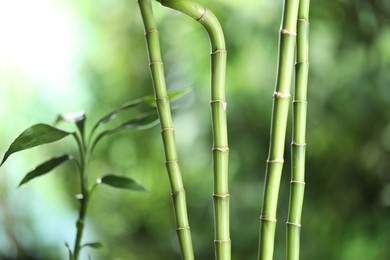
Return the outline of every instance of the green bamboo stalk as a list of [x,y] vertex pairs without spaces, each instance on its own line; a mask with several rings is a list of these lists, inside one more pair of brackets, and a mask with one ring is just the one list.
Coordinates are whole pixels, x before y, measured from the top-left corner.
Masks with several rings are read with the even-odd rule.
[[290,196],[289,209],[287,223],[287,260],[298,260],[300,251],[300,238],[301,218],[304,195],[305,181],[305,162],[306,140],[306,126],[307,104],[307,88],[309,65],[309,10],[310,0],[300,0],[297,24],[297,49],[295,79],[295,88],[293,106],[293,128],[291,150],[292,166],[292,170],[290,186]]
[[164,146],[166,161],[166,166],[170,182],[176,222],[177,227],[176,229],[181,251],[182,259],[186,260],[190,260],[194,259],[194,255],[191,235],[187,211],[185,190],[183,185],[177,152],[169,99],[166,88],[166,83],[164,73],[164,69],[161,55],[158,31],[154,17],[150,0],[139,0],[138,2],[142,17],[145,30],[145,34],[149,58],[149,62],[154,89],[158,113],[160,121],[162,138]]
[[226,50],[223,32],[218,20],[214,14],[207,8],[193,1],[187,0],[160,0],[159,2],[164,6],[177,10],[184,13],[193,18],[203,25],[208,33],[211,44],[211,101],[213,134],[213,157],[214,179],[214,192],[213,196],[214,206],[214,216],[215,238],[214,242],[215,248],[215,258],[218,259],[230,260],[231,256],[230,224],[229,211],[229,201],[230,197],[228,187],[228,155],[229,151],[228,144],[226,116],[225,81],[226,59]]
[[283,13],[282,24],[280,31],[278,69],[276,85],[274,95],[271,124],[269,152],[267,162],[265,178],[263,201],[262,212],[260,218],[259,247],[258,259],[263,260],[270,260],[273,258],[275,231],[277,221],[276,216],[280,182],[284,160],[283,158],[289,105],[291,80],[294,62],[294,56],[296,36],[296,28],[299,0],[285,0]]

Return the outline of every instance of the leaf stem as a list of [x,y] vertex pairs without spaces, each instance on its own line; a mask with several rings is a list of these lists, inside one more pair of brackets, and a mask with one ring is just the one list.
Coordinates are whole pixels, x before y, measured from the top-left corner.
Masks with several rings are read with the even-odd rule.
[[76,224],[76,230],[77,230],[76,234],[74,247],[73,254],[73,259],[78,260],[82,247],[81,243],[85,225],[85,218],[89,199],[88,180],[88,171],[87,173],[89,158],[89,153],[83,140],[81,139],[75,134],[75,137],[77,141],[80,157],[80,172],[79,170],[80,178],[81,193],[80,193],[77,198],[80,201],[79,214]]

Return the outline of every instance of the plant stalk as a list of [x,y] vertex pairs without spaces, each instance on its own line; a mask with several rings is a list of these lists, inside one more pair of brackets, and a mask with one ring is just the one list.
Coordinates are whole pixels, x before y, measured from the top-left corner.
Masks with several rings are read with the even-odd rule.
[[143,21],[149,58],[149,62],[154,89],[158,113],[160,121],[162,138],[164,146],[166,161],[166,166],[170,182],[176,222],[176,229],[181,251],[182,259],[186,260],[190,260],[194,259],[194,255],[191,235],[187,212],[186,197],[181,174],[177,152],[169,99],[166,88],[166,83],[164,73],[164,69],[161,55],[158,31],[154,17],[150,0],[139,0],[138,2]]
[[273,95],[273,103],[271,124],[269,152],[267,161],[264,188],[262,212],[260,218],[259,246],[258,259],[263,260],[270,260],[273,258],[275,233],[277,218],[276,218],[278,198],[281,177],[284,160],[283,156],[285,143],[286,129],[288,114],[290,94],[290,88],[294,62],[294,56],[296,36],[296,29],[299,0],[285,0],[283,11],[282,25],[280,30],[278,68],[275,91]]
[[305,183],[305,162],[306,140],[306,126],[307,104],[307,93],[309,62],[309,10],[310,0],[300,0],[297,24],[297,49],[295,79],[295,88],[293,106],[293,128],[291,150],[291,157],[292,169],[290,187],[290,196],[289,209],[287,223],[287,260],[298,260],[300,253],[300,240],[301,218],[303,204]]
[[88,183],[88,179],[87,170],[89,157],[87,149],[83,141],[81,141],[76,135],[76,139],[78,143],[80,155],[80,181],[81,189],[80,198],[78,198],[79,202],[80,202],[79,215],[78,219],[76,223],[76,231],[77,229],[76,235],[73,253],[73,259],[78,260],[82,247],[81,243],[85,225],[85,219],[89,198]]
[[164,6],[177,10],[193,18],[203,25],[209,35],[211,46],[211,103],[212,115],[213,137],[213,150],[214,188],[213,200],[214,204],[214,217],[215,237],[214,241],[215,251],[215,258],[219,260],[229,260],[231,256],[230,223],[229,203],[230,197],[228,186],[228,152],[229,154],[226,115],[225,81],[226,61],[226,49],[223,31],[217,18],[209,9],[193,1],[187,0],[160,0],[159,2]]

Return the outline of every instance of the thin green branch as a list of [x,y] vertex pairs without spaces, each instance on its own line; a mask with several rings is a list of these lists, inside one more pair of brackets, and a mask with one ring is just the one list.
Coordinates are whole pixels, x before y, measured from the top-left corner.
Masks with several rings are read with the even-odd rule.
[[306,140],[306,126],[307,104],[307,88],[309,65],[309,10],[310,0],[300,0],[297,24],[297,50],[295,78],[295,88],[293,106],[293,124],[291,161],[292,163],[292,170],[290,186],[290,196],[289,209],[287,223],[287,260],[298,260],[300,252],[300,238],[301,218],[304,195],[305,181],[305,162]]
[[223,31],[217,18],[209,9],[193,1],[187,0],[161,0],[160,3],[165,6],[184,13],[193,18],[203,25],[209,35],[211,46],[211,101],[213,134],[213,151],[214,185],[214,193],[213,197],[214,203],[215,241],[214,239],[215,249],[215,258],[227,260],[231,258],[230,222],[229,209],[229,203],[230,197],[228,187],[228,157],[229,151],[228,144],[226,115],[225,82],[226,58],[226,50]]
[[161,55],[158,31],[154,17],[150,0],[140,0],[138,1],[143,21],[147,46],[149,57],[149,62],[154,89],[158,113],[161,127],[161,131],[164,147],[166,159],[166,165],[170,182],[176,222],[177,228],[176,228],[181,250],[182,259],[189,260],[194,259],[192,241],[187,211],[186,197],[179,165],[171,113],[169,97],[166,88],[163,64]]
[[285,0],[283,13],[282,24],[280,32],[278,69],[276,85],[274,95],[271,124],[269,152],[267,162],[265,178],[263,201],[262,212],[260,218],[259,247],[258,259],[265,260],[271,260],[273,257],[275,233],[277,217],[276,219],[278,198],[280,182],[284,160],[283,156],[284,152],[286,129],[288,114],[290,94],[290,88],[293,69],[296,34],[296,26],[299,0]]

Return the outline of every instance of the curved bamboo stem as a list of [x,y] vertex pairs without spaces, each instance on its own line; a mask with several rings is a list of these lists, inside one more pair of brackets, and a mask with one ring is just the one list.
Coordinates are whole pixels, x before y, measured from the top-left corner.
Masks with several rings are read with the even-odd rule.
[[260,218],[259,247],[258,259],[265,260],[271,260],[273,257],[277,206],[280,182],[284,160],[283,156],[285,143],[286,128],[288,113],[290,93],[291,78],[293,69],[296,32],[296,28],[299,0],[285,0],[283,13],[282,26],[280,32],[278,69],[276,85],[275,89],[272,113],[270,141],[265,178],[263,201],[262,212]]
[[304,195],[305,181],[305,162],[306,140],[306,126],[307,104],[307,88],[309,65],[309,10],[310,0],[300,0],[297,24],[297,52],[295,78],[295,88],[293,106],[293,117],[292,150],[291,154],[292,158],[292,170],[290,186],[290,196],[289,209],[287,223],[287,260],[298,260],[300,251],[300,238],[301,218]]
[[193,247],[188,218],[185,192],[181,175],[176,148],[176,143],[173,126],[169,99],[166,88],[163,64],[161,55],[158,32],[154,17],[150,0],[139,0],[138,3],[140,8],[145,30],[145,34],[149,58],[149,62],[154,89],[158,113],[160,121],[162,137],[166,159],[166,166],[169,177],[171,187],[174,210],[177,228],[177,233],[180,245],[182,259],[186,260],[190,260],[194,259]]
[[211,100],[213,135],[213,157],[214,179],[214,193],[213,197],[214,205],[215,238],[214,242],[216,259],[230,260],[231,256],[230,224],[229,211],[228,170],[228,155],[229,151],[228,144],[226,116],[225,81],[226,59],[226,50],[223,32],[216,16],[209,10],[205,7],[193,1],[187,0],[160,0],[159,2],[164,6],[180,11],[195,19],[204,26],[208,33],[211,44]]

